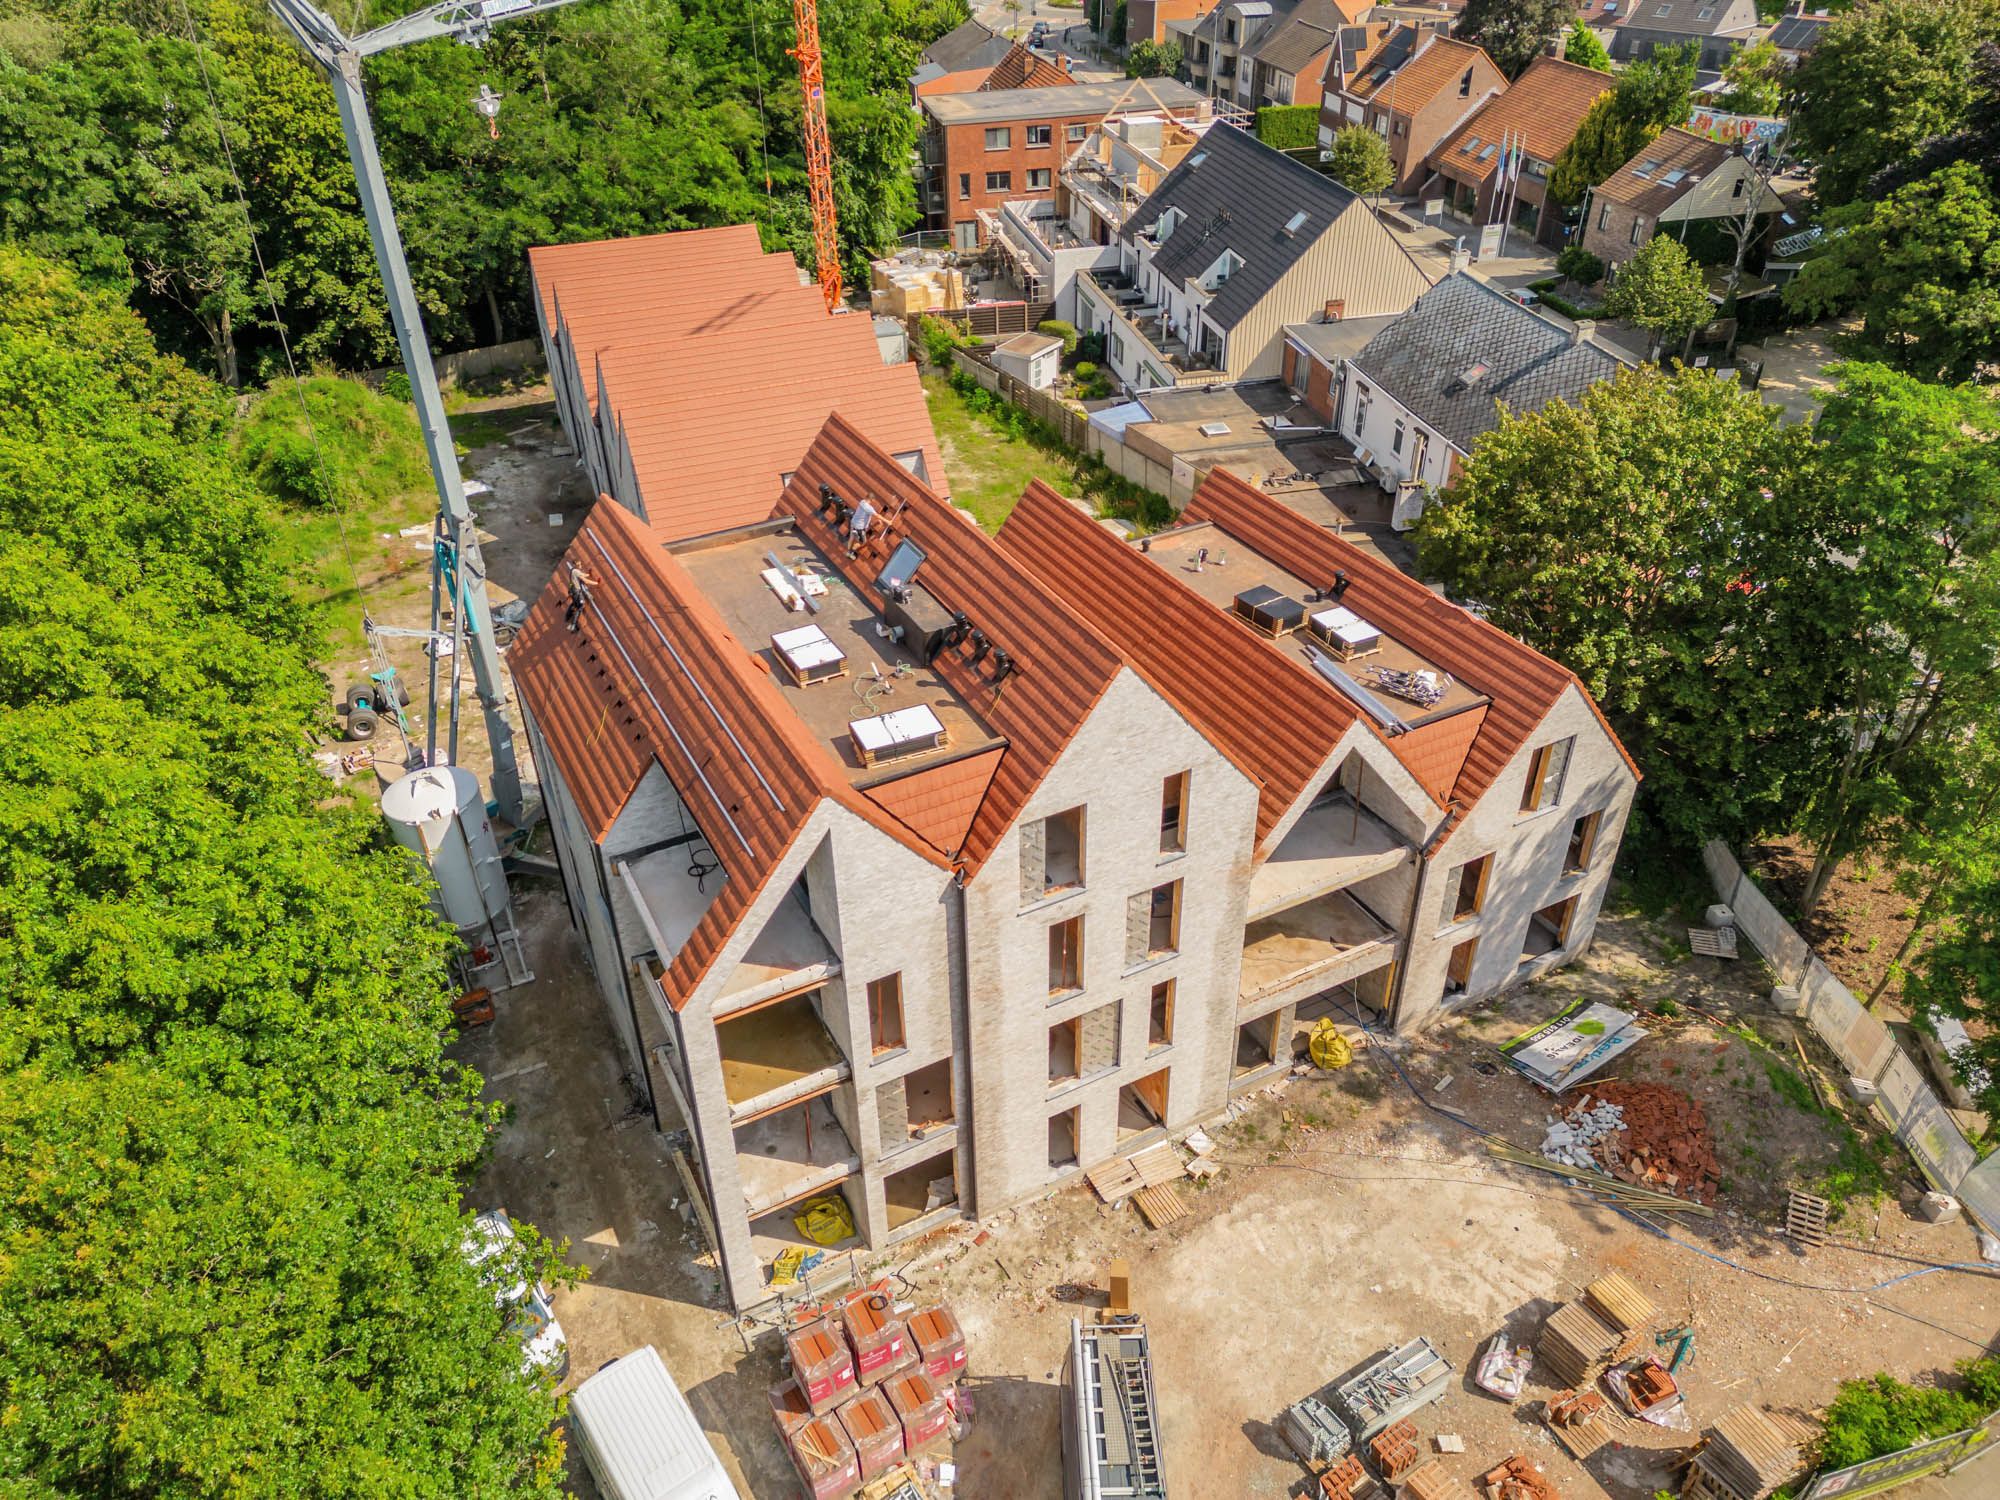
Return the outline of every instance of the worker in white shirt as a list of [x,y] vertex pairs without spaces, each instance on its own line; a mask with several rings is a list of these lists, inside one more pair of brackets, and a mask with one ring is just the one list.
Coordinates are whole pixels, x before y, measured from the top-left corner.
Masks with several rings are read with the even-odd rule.
[[855,555],[866,538],[870,527],[878,512],[871,499],[863,497],[854,507],[849,517],[846,550],[850,557]]

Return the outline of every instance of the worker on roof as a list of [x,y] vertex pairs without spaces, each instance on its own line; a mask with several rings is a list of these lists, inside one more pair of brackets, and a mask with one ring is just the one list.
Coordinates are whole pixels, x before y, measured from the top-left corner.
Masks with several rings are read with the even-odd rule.
[[847,552],[850,557],[855,555],[866,538],[873,521],[878,512],[871,498],[864,497],[854,507],[848,519]]

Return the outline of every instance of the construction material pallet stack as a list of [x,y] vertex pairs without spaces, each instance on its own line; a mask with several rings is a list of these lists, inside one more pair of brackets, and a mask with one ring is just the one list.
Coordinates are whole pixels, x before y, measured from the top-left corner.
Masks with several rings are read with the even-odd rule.
[[885,1286],[877,1284],[801,1316],[784,1338],[792,1375],[768,1394],[777,1425],[809,1500],[849,1500],[864,1483],[913,1459],[941,1457],[949,1447],[958,1405],[956,1383],[966,1367],[967,1349],[962,1329],[947,1305],[915,1309],[897,1305]]

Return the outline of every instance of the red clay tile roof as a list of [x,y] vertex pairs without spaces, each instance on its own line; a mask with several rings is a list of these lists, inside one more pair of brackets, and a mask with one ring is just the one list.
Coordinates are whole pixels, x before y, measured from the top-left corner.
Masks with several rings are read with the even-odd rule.
[[817,287],[803,285],[790,255],[762,253],[752,225],[531,250],[536,287],[551,336],[571,344],[594,406],[601,378],[610,410],[599,414],[614,454],[621,436],[629,449],[644,516],[659,540],[678,540],[768,518],[782,482],[836,408],[890,454],[921,453],[930,479],[943,485],[943,464],[914,365],[883,366],[869,318],[858,314],[827,315]]
[[1300,660],[1292,660],[1253,641],[1239,624],[1045,486],[1032,484],[1001,527],[999,541],[1119,645],[1138,672],[1260,788],[1257,837],[1260,844],[1317,775],[1339,738],[1362,717],[1355,706]]
[[[1714,172],[1729,163],[1732,148],[1678,127],[1670,127],[1636,153],[1594,191],[1593,198],[1622,204],[1650,217],[1657,217]],[[1681,174],[1670,183],[1667,178],[1677,171]]]
[[[1212,521],[1262,554],[1308,576],[1328,576],[1344,569],[1351,583],[1342,603],[1491,700],[1451,787],[1451,800],[1463,811],[1476,803],[1566,690],[1573,686],[1582,695],[1635,776],[1640,774],[1588,692],[1569,670],[1269,497],[1226,471],[1212,471],[1186,508],[1186,519]],[[1389,745],[1401,753],[1397,737]]]
[[[1468,70],[1474,68],[1482,57],[1497,70],[1482,48],[1431,32],[1408,61],[1379,86],[1371,86],[1365,67],[1361,79],[1348,90],[1364,102],[1379,97],[1381,103],[1397,111],[1412,114],[1428,105],[1446,87],[1455,89]],[[1469,99],[1460,109],[1471,107]]]
[[979,86],[980,91],[1066,86],[1076,81],[1072,76],[1047,60],[1016,43],[993,69]]
[[[1111,645],[1041,583],[1028,568],[871,443],[846,419],[836,414],[802,460],[779,508],[861,589],[871,588],[896,541],[908,538],[927,555],[915,580],[951,610],[961,611],[1013,659],[1015,671],[996,688],[991,679],[991,660],[973,667],[960,649],[947,651],[935,665],[941,677],[1007,744],[956,856],[975,873],[1012,825],[1020,810],[1124,665]],[[851,561],[816,507],[822,481],[847,500],[870,494],[890,524],[876,527],[859,557]]]
[[916,85],[915,94],[920,97],[948,94],[976,92],[980,90],[991,73],[991,68],[974,68],[941,74]]
[[1477,153],[1461,154],[1457,147],[1477,137],[1483,147],[1500,143],[1512,131],[1530,156],[1550,163],[1566,147],[1594,102],[1613,87],[1612,75],[1546,56],[1537,57],[1508,88],[1475,113],[1433,151],[1430,160],[1435,169],[1456,171],[1466,181],[1481,181],[1498,167],[1498,153],[1481,162]]
[[947,857],[965,845],[973,821],[1005,751],[1002,747],[971,754],[869,787],[866,794]]
[[833,797],[928,858],[938,856],[895,819],[848,785],[844,769],[818,744],[683,568],[620,505],[600,502],[565,555],[597,578],[578,630],[564,628],[568,567],[558,567],[508,653],[513,680],[593,840],[602,842],[645,772],[657,761],[684,800],[727,876],[717,896],[669,966],[662,987],[677,1009],[687,1000],[822,798]]

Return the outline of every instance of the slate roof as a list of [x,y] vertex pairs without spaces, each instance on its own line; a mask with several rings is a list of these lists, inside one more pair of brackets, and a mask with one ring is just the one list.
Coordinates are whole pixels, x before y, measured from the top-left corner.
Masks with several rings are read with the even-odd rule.
[[[1201,275],[1228,248],[1245,262],[1214,295],[1205,311],[1222,330],[1232,328],[1266,295],[1288,269],[1329,228],[1335,218],[1359,201],[1356,195],[1332,179],[1263,144],[1233,125],[1217,123],[1164,179],[1127,222],[1120,235],[1128,241],[1150,228],[1169,207],[1181,210],[1182,219],[1153,257],[1153,266],[1174,281]],[[1302,210],[1308,218],[1296,233],[1286,234],[1285,225]]]
[[1758,21],[1754,0],[1632,0],[1631,7],[1622,24],[1637,32],[1662,32],[1685,36],[1715,36],[1753,29]]
[[1729,146],[1672,126],[1636,154],[1595,190],[1595,196],[1630,208],[1643,215],[1656,218],[1712,173],[1726,165],[1732,154]]
[[979,67],[991,68],[1007,55],[1014,43],[976,20],[969,19],[927,46],[920,55],[950,73]]
[[[1595,101],[1614,86],[1612,75],[1549,57],[1539,55],[1513,83],[1469,118],[1431,153],[1430,162],[1437,170],[1458,172],[1463,180],[1479,182],[1498,168],[1498,154],[1479,160],[1485,146],[1497,144],[1511,131],[1519,136],[1529,156],[1551,163],[1567,145]],[[1460,152],[1460,146],[1480,142],[1472,152]]]
[[1572,400],[1590,386],[1615,375],[1622,361],[1593,342],[1574,342],[1570,333],[1463,270],[1444,278],[1351,359],[1361,375],[1462,451],[1469,451],[1477,437],[1498,425],[1497,402],[1515,411],[1536,411],[1552,400]]
[[1251,49],[1254,60],[1272,69],[1295,76],[1305,71],[1313,59],[1334,44],[1338,30],[1357,19],[1332,0],[1302,0],[1269,36]]

